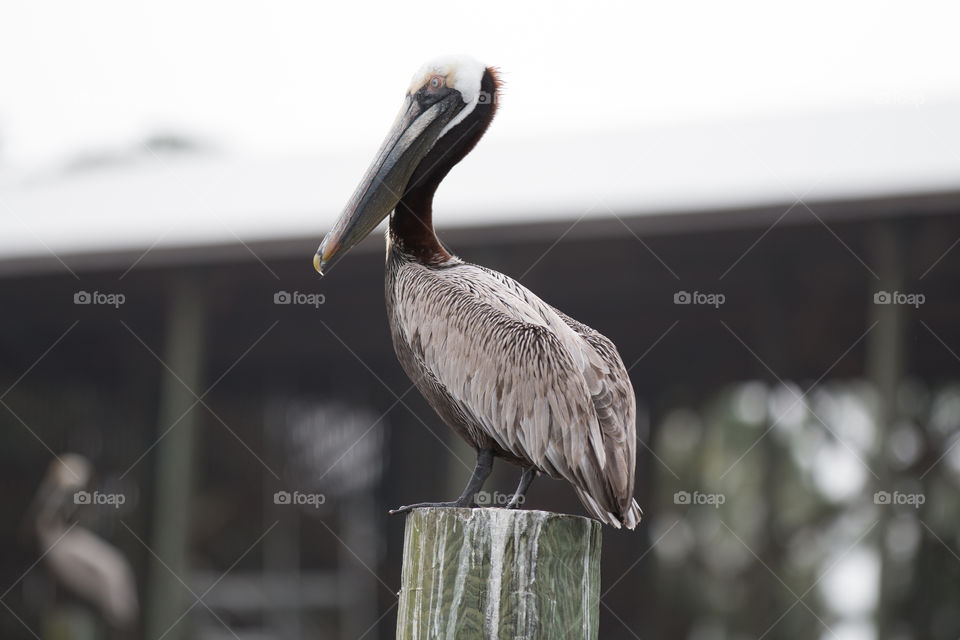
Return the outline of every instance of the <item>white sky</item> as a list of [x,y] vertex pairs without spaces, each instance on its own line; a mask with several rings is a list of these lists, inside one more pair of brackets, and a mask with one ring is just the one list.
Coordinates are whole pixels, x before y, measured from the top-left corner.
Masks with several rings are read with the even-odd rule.
[[960,5],[954,2],[639,2],[607,3],[394,2],[371,5],[361,3],[85,0],[4,0],[0,8],[0,163],[9,166],[55,163],[80,151],[127,145],[158,129],[195,133],[241,155],[319,153],[346,148],[375,148],[392,120],[410,76],[425,59],[445,52],[467,52],[502,68],[507,84],[503,108],[489,136],[505,139],[556,132],[608,130],[810,111],[867,109],[886,104],[927,105],[960,96]]

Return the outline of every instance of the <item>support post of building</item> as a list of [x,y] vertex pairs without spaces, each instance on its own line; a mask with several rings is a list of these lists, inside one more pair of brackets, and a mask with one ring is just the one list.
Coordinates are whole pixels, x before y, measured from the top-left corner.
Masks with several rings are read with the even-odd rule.
[[580,638],[593,640],[598,637],[601,536],[601,524],[583,517],[528,510],[427,508],[414,510],[406,520],[401,586],[398,615],[397,638],[403,640],[434,638]]
[[194,394],[201,395],[205,390],[201,388],[206,304],[202,283],[192,274],[185,274],[172,283],[167,306],[165,347],[162,356],[164,363],[160,394],[158,429],[160,436],[156,449],[154,510],[150,546],[154,556],[150,563],[146,617],[146,637],[176,640],[186,636],[188,622],[179,620],[192,600],[180,580],[190,581],[189,550],[189,524],[195,471],[196,449],[200,417],[203,411]]
[[[875,387],[879,400],[877,419],[877,445],[879,453],[871,463],[871,470],[876,477],[875,491],[893,491],[895,477],[887,461],[887,450],[890,434],[898,419],[897,398],[905,371],[906,337],[905,332],[908,320],[904,305],[896,303],[892,296],[903,290],[906,279],[902,227],[895,221],[883,220],[875,227],[871,235],[872,260],[876,267],[879,280],[871,283],[877,288],[868,292],[868,322],[874,327],[868,337],[865,368],[866,377]],[[888,637],[895,608],[897,597],[892,590],[896,580],[891,579],[889,552],[884,541],[893,513],[890,508],[880,508],[877,512],[878,524],[875,528],[876,544],[881,559],[879,588],[881,606],[877,610],[877,625],[878,637]],[[885,301],[876,296],[884,293],[888,296]]]

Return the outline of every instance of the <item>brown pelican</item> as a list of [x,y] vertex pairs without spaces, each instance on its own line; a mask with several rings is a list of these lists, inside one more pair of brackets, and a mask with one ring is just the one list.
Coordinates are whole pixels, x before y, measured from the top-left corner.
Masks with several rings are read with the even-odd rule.
[[389,214],[385,293],[394,347],[403,368],[440,417],[478,451],[476,467],[462,495],[454,502],[413,504],[396,510],[400,512],[423,506],[469,507],[491,470],[494,456],[523,467],[520,483],[507,507],[517,507],[538,472],[570,481],[588,512],[603,522],[633,529],[642,515],[633,495],[635,468],[635,399],[630,379],[612,341],[547,304],[521,284],[498,272],[462,261],[440,244],[432,224],[432,197],[443,178],[478,142],[495,116],[499,86],[496,70],[463,55],[430,61],[414,75],[397,120],[332,231],[326,235],[313,261],[321,275],[333,260],[365,237]]
[[121,552],[83,527],[68,521],[68,515],[80,504],[88,503],[86,488],[92,475],[92,468],[88,460],[80,455],[67,453],[52,462],[28,513],[27,519],[34,531],[45,563],[59,584],[74,595],[94,605],[109,625],[117,631],[130,631],[137,621],[139,609],[135,582],[130,565]]

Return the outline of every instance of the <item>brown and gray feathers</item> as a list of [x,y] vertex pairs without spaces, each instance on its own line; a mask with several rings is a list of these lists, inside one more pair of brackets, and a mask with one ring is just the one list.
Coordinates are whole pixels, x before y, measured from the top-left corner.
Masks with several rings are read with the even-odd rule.
[[498,456],[570,482],[590,514],[602,522],[633,529],[641,519],[641,510],[633,497],[635,466],[635,398],[629,377],[613,343],[601,334],[554,309],[513,279],[491,270],[452,258],[442,265],[423,265],[392,244],[388,256],[386,296],[395,348],[406,371],[436,411],[474,447],[493,449]]

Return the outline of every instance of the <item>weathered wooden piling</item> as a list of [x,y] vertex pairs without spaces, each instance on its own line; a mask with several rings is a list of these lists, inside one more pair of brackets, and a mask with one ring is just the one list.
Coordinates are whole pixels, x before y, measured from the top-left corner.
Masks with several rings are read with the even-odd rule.
[[427,508],[414,510],[407,518],[396,638],[406,640],[434,638],[547,639],[575,638],[594,639],[598,636],[601,524],[583,517],[528,510]]

